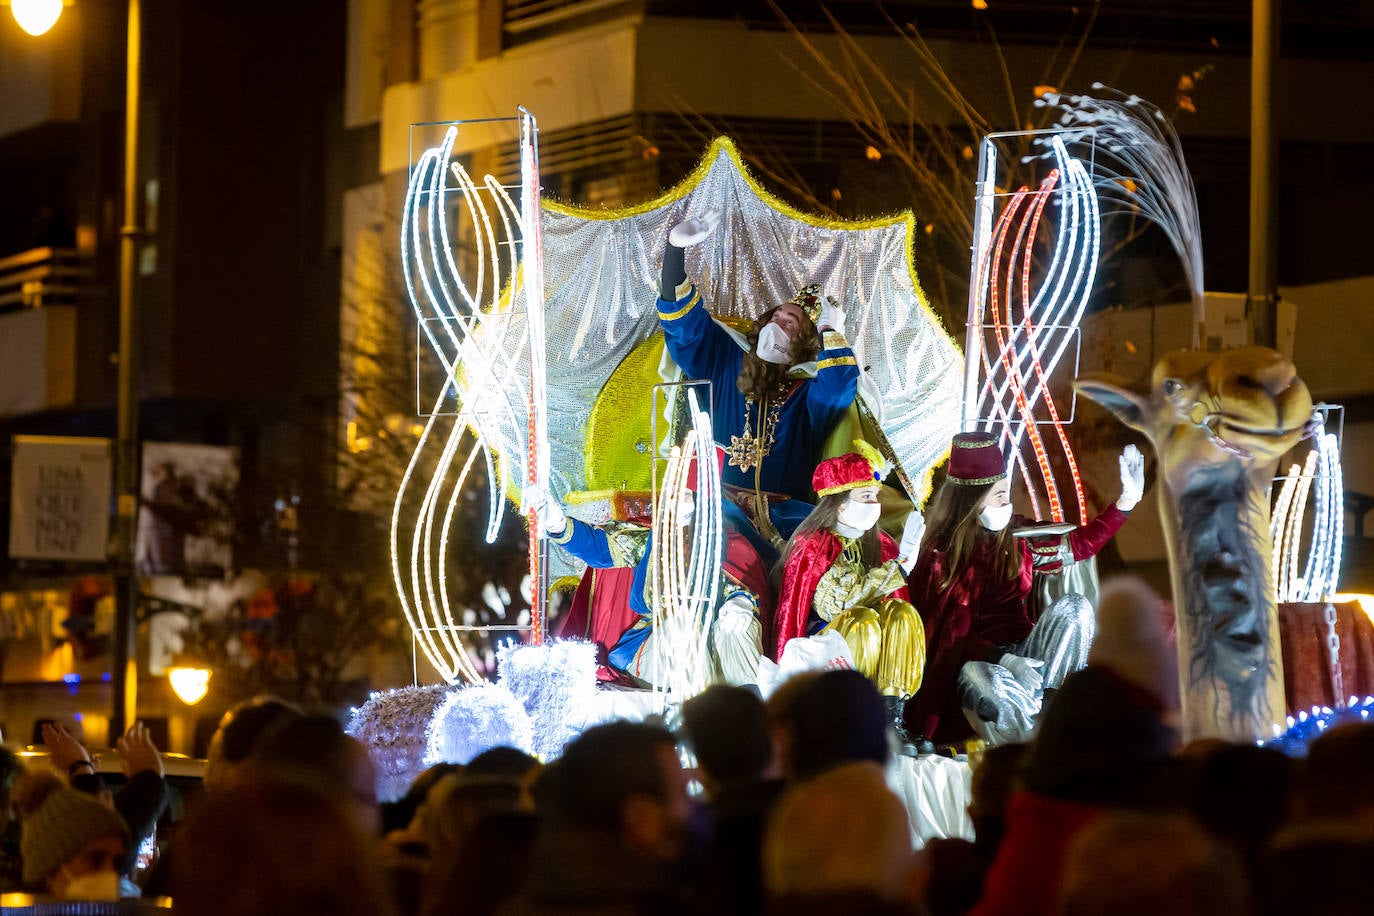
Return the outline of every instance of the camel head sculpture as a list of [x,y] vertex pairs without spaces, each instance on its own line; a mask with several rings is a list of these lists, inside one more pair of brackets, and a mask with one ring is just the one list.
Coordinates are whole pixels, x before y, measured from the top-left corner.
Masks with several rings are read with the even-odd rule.
[[1278,459],[1303,437],[1312,418],[1312,398],[1290,362],[1279,353],[1259,346],[1210,353],[1186,351],[1169,354],[1155,366],[1150,393],[1142,395],[1105,380],[1081,378],[1075,387],[1151,440],[1158,458],[1160,508],[1169,553],[1175,608],[1185,740],[1211,735],[1240,741],[1272,737],[1271,724],[1284,720],[1285,706],[1277,617],[1270,566],[1271,544],[1269,529],[1271,484]]

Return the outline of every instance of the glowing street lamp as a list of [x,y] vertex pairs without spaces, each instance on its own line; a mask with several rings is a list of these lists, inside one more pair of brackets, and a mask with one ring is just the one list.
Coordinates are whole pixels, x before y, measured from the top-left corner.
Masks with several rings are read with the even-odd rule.
[[36,37],[41,36],[50,30],[61,16],[64,0],[11,0],[11,9],[14,19],[25,32]]
[[193,706],[205,697],[208,691],[208,683],[212,673],[209,669],[189,667],[174,667],[167,672],[172,689],[181,700],[189,706]]

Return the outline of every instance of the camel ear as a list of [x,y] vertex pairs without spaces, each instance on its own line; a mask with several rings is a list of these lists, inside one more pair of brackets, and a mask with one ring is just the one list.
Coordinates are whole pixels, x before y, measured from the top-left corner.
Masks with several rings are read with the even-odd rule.
[[1107,373],[1089,376],[1083,376],[1074,381],[1073,385],[1076,391],[1104,407],[1129,427],[1148,436],[1150,431],[1147,421],[1149,404],[1148,399],[1126,388],[1124,379]]

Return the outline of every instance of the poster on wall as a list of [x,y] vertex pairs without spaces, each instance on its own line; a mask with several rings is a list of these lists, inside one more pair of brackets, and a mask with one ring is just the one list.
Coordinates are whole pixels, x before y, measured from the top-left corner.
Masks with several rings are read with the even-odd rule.
[[142,469],[135,560],[139,574],[193,577],[222,577],[232,568],[232,545],[234,534],[234,496],[239,478],[239,456],[236,448],[172,443],[145,442],[142,447]]
[[112,474],[110,439],[97,438],[14,436],[9,555],[14,558],[82,562],[104,562],[107,558],[111,503],[110,499]]

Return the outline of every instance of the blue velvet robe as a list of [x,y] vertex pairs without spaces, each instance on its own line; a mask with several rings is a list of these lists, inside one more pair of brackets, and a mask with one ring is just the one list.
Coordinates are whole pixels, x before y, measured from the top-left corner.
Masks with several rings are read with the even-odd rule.
[[[800,378],[782,406],[775,432],[777,439],[762,464],[758,485],[765,492],[785,495],[809,504],[816,499],[810,483],[825,440],[853,403],[860,374],[853,352],[839,332],[826,331],[814,378]],[[712,415],[714,439],[722,446],[729,447],[732,437],[745,433],[745,398],[736,385],[745,352],[732,336],[712,319],[699,292],[692,285],[678,301],[658,300],[657,306],[669,354],[688,377],[712,382]],[[722,475],[724,484],[752,490],[755,485],[755,472],[727,464]],[[757,404],[749,417],[751,432],[758,421]]]

